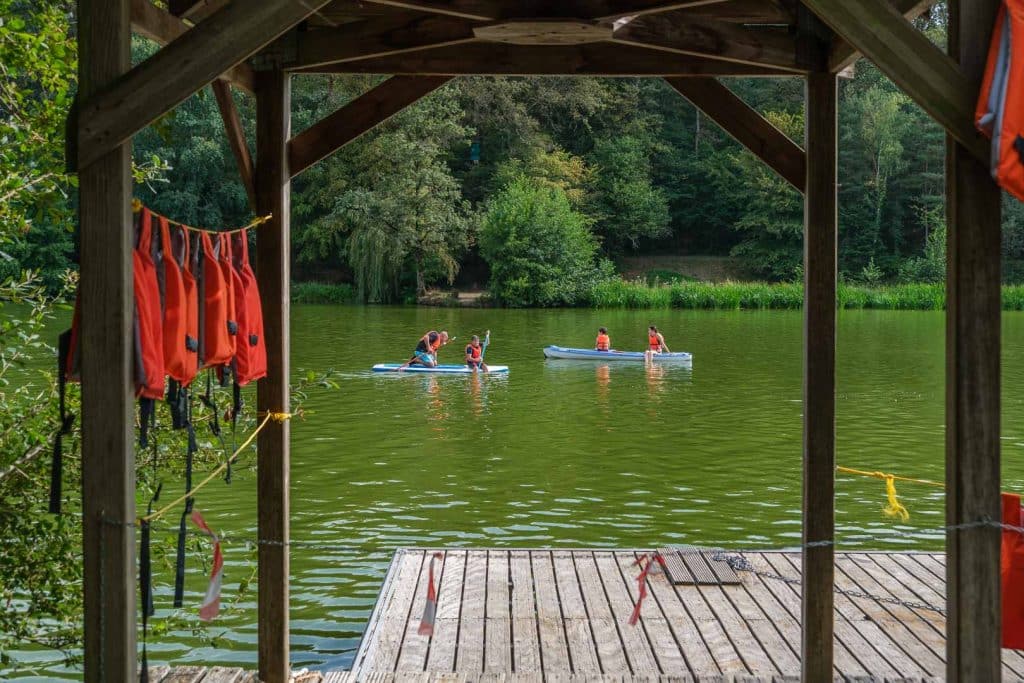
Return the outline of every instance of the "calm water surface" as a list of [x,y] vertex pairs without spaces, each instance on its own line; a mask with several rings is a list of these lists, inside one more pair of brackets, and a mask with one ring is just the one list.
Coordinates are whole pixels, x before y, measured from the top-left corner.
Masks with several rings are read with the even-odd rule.
[[[306,401],[307,419],[292,424],[292,537],[302,545],[292,548],[292,659],[295,667],[348,668],[395,546],[408,545],[462,546],[647,547],[677,543],[710,544],[732,547],[782,548],[798,543],[800,534],[801,314],[797,312],[512,311],[296,306],[292,314],[294,374],[333,368],[341,373],[340,390],[315,390]],[[943,313],[843,311],[839,320],[837,428],[839,464],[930,479],[943,479]],[[906,483],[897,489],[912,518],[897,524],[883,515],[884,487],[880,481],[840,476],[837,485],[838,536],[847,548],[942,548],[943,496],[940,490]],[[512,366],[508,377],[379,376],[368,372],[372,363],[404,360],[422,331],[445,328],[460,339],[441,353],[442,361],[459,362],[468,335],[493,330],[487,360]],[[230,486],[216,484],[202,491],[196,503],[213,527],[227,534],[225,601],[230,602],[239,581],[251,574],[251,552],[240,539],[255,538],[255,473],[240,470]],[[150,638],[150,662],[252,664],[257,660],[254,592],[219,622],[217,648],[187,632]],[[1024,314],[1004,316],[1004,486],[1013,490],[1024,486]],[[607,326],[617,349],[643,349],[649,322],[658,324],[671,348],[693,352],[693,368],[543,360],[543,345],[590,346],[599,325]],[[196,554],[191,556],[187,601],[198,605],[206,580]],[[173,581],[170,567],[160,567],[157,580],[164,586]],[[165,588],[156,601],[166,615],[171,596]]]

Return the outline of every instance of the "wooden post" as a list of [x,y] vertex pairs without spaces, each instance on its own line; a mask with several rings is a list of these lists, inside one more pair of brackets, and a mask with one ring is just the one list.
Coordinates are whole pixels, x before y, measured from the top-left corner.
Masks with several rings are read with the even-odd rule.
[[[946,521],[951,527],[984,519],[1000,520],[1000,257],[1001,196],[987,169],[960,144],[947,137],[947,208],[946,425]],[[1001,620],[1000,607],[1000,534],[997,528],[982,527],[947,531],[947,681],[1000,681],[1000,657]],[[977,93],[999,0],[973,0],[969,2],[950,1],[949,50]]]
[[[290,77],[279,70],[257,72],[256,83],[257,109],[257,149],[256,186],[258,214],[272,214],[272,219],[257,229],[257,274],[264,310],[264,323],[268,360],[268,375],[258,383],[257,403],[259,413],[290,411],[289,391],[290,175],[287,162],[287,145],[290,135]],[[258,436],[258,578],[258,668],[260,680],[269,683],[285,683],[289,678],[289,459],[289,422],[271,422]]]
[[[88,683],[136,678],[135,509],[132,311],[131,149],[128,141],[79,169],[79,214],[81,241],[81,331],[84,611],[84,678]],[[83,102],[130,69],[130,25],[128,0],[78,0],[79,98]]]
[[[834,541],[835,400],[836,286],[837,260],[837,76],[828,72],[813,72],[807,76],[805,144],[807,171],[804,212],[804,259],[805,281],[804,303],[803,464],[803,544]],[[805,547],[802,554],[802,680],[808,683],[831,681],[833,677],[833,609],[834,549],[831,544],[820,547]]]

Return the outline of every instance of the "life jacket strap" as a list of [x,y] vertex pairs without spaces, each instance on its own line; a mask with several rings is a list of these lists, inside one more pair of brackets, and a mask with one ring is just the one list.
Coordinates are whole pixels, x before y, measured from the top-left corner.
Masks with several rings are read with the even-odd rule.
[[60,424],[54,439],[51,462],[51,474],[49,504],[49,513],[56,514],[61,514],[63,467],[63,437],[70,434],[75,418],[74,414],[69,414],[66,409],[66,369],[71,346],[71,329],[60,335],[58,341],[58,368],[57,370]]
[[[145,518],[141,522],[141,531],[139,565],[139,583],[142,617],[142,662],[140,672],[140,681],[144,683],[148,682],[148,654],[147,649],[148,619],[155,614],[155,606],[152,583],[151,542],[151,522]],[[147,518],[152,512],[154,503],[158,500],[163,484],[158,484],[156,491],[148,503]]]

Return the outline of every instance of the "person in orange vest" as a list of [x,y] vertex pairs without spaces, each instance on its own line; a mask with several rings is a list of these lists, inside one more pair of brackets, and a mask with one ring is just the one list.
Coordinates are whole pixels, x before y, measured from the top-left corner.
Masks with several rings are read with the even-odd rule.
[[669,353],[669,350],[662,334],[657,329],[656,325],[650,325],[648,329],[648,348],[645,352],[645,362],[649,363],[653,361],[654,356],[661,353]]
[[487,373],[490,370],[484,362],[483,355],[484,350],[479,338],[477,335],[473,335],[469,343],[465,349],[465,360],[468,367],[474,370],[482,370]]
[[611,346],[610,339],[606,327],[600,327],[598,333],[595,344],[595,350],[600,351],[611,351]]
[[413,364],[418,363],[427,367],[437,367],[437,354],[440,348],[449,342],[449,334],[445,331],[438,332],[432,330],[424,335],[418,342],[413,355],[410,359],[399,368],[399,371]]

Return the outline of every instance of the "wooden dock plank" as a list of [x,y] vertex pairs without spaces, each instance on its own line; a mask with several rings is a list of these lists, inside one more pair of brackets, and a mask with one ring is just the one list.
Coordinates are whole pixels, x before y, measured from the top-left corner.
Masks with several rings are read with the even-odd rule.
[[623,642],[626,657],[634,674],[650,675],[660,673],[660,669],[642,620],[635,625],[630,625],[628,622],[634,607],[634,602],[618,568],[618,561],[611,551],[597,551],[592,554],[615,622]]
[[424,562],[425,552],[421,550],[401,550],[396,555],[394,562],[398,563],[398,568],[391,583],[384,586],[385,593],[381,599],[380,617],[374,626],[375,630],[362,655],[354,664],[354,670],[383,671],[393,671],[398,658],[416,592],[419,586],[418,581]]
[[[431,563],[434,553],[429,551],[422,562],[417,580],[417,586],[404,628],[397,660],[393,671],[402,672],[421,672],[425,670],[426,660],[431,638],[424,635],[419,635],[418,631],[426,606],[427,588]],[[445,561],[447,553],[442,552],[440,560],[434,562],[434,573],[435,587],[443,582]],[[383,667],[374,671],[387,671]]]
[[513,664],[514,673],[534,674],[541,672],[540,648],[532,572],[529,551],[511,551],[509,555],[510,571],[512,579],[511,597]]
[[454,670],[459,633],[465,567],[467,555],[465,551],[453,550],[447,552],[438,585],[438,596],[437,615],[434,633],[429,642],[426,664],[426,671],[449,672]]
[[612,612],[592,554],[588,553],[573,552],[573,562],[580,585],[580,591],[588,614],[601,668],[605,674],[629,674],[630,668],[625,653],[623,642],[614,616]]
[[[658,581],[667,586],[669,580],[664,573],[649,573],[645,582],[649,596],[641,603],[640,624],[645,630],[663,675],[674,676],[690,675],[691,671],[685,657],[656,600],[651,597],[651,584]],[[639,576],[642,568],[637,564],[639,558],[645,554],[633,552],[616,552],[615,557],[623,582],[629,591],[631,600],[635,605],[639,597]],[[648,561],[653,557],[649,554],[645,555]]]
[[568,551],[552,551],[552,558],[555,580],[572,667],[574,674],[601,674],[601,668],[595,642],[572,557],[572,553]]
[[487,571],[487,594],[485,612],[485,646],[484,673],[503,673],[512,671],[511,604],[511,583],[508,552],[503,550],[492,550],[487,553],[488,566]]
[[550,551],[532,551],[531,556],[532,567],[537,607],[537,613],[543,671],[546,677],[572,671],[572,667],[555,578]]
[[487,553],[478,551],[469,553],[465,565],[465,576],[462,599],[462,610],[455,671],[471,675],[483,672],[485,639],[484,624],[486,605],[487,577]]
[[201,679],[203,683],[239,683],[247,673],[242,668],[214,666],[208,669],[205,677]]
[[175,667],[162,679],[161,683],[198,683],[205,677],[207,670],[201,666],[191,666],[185,666]]

